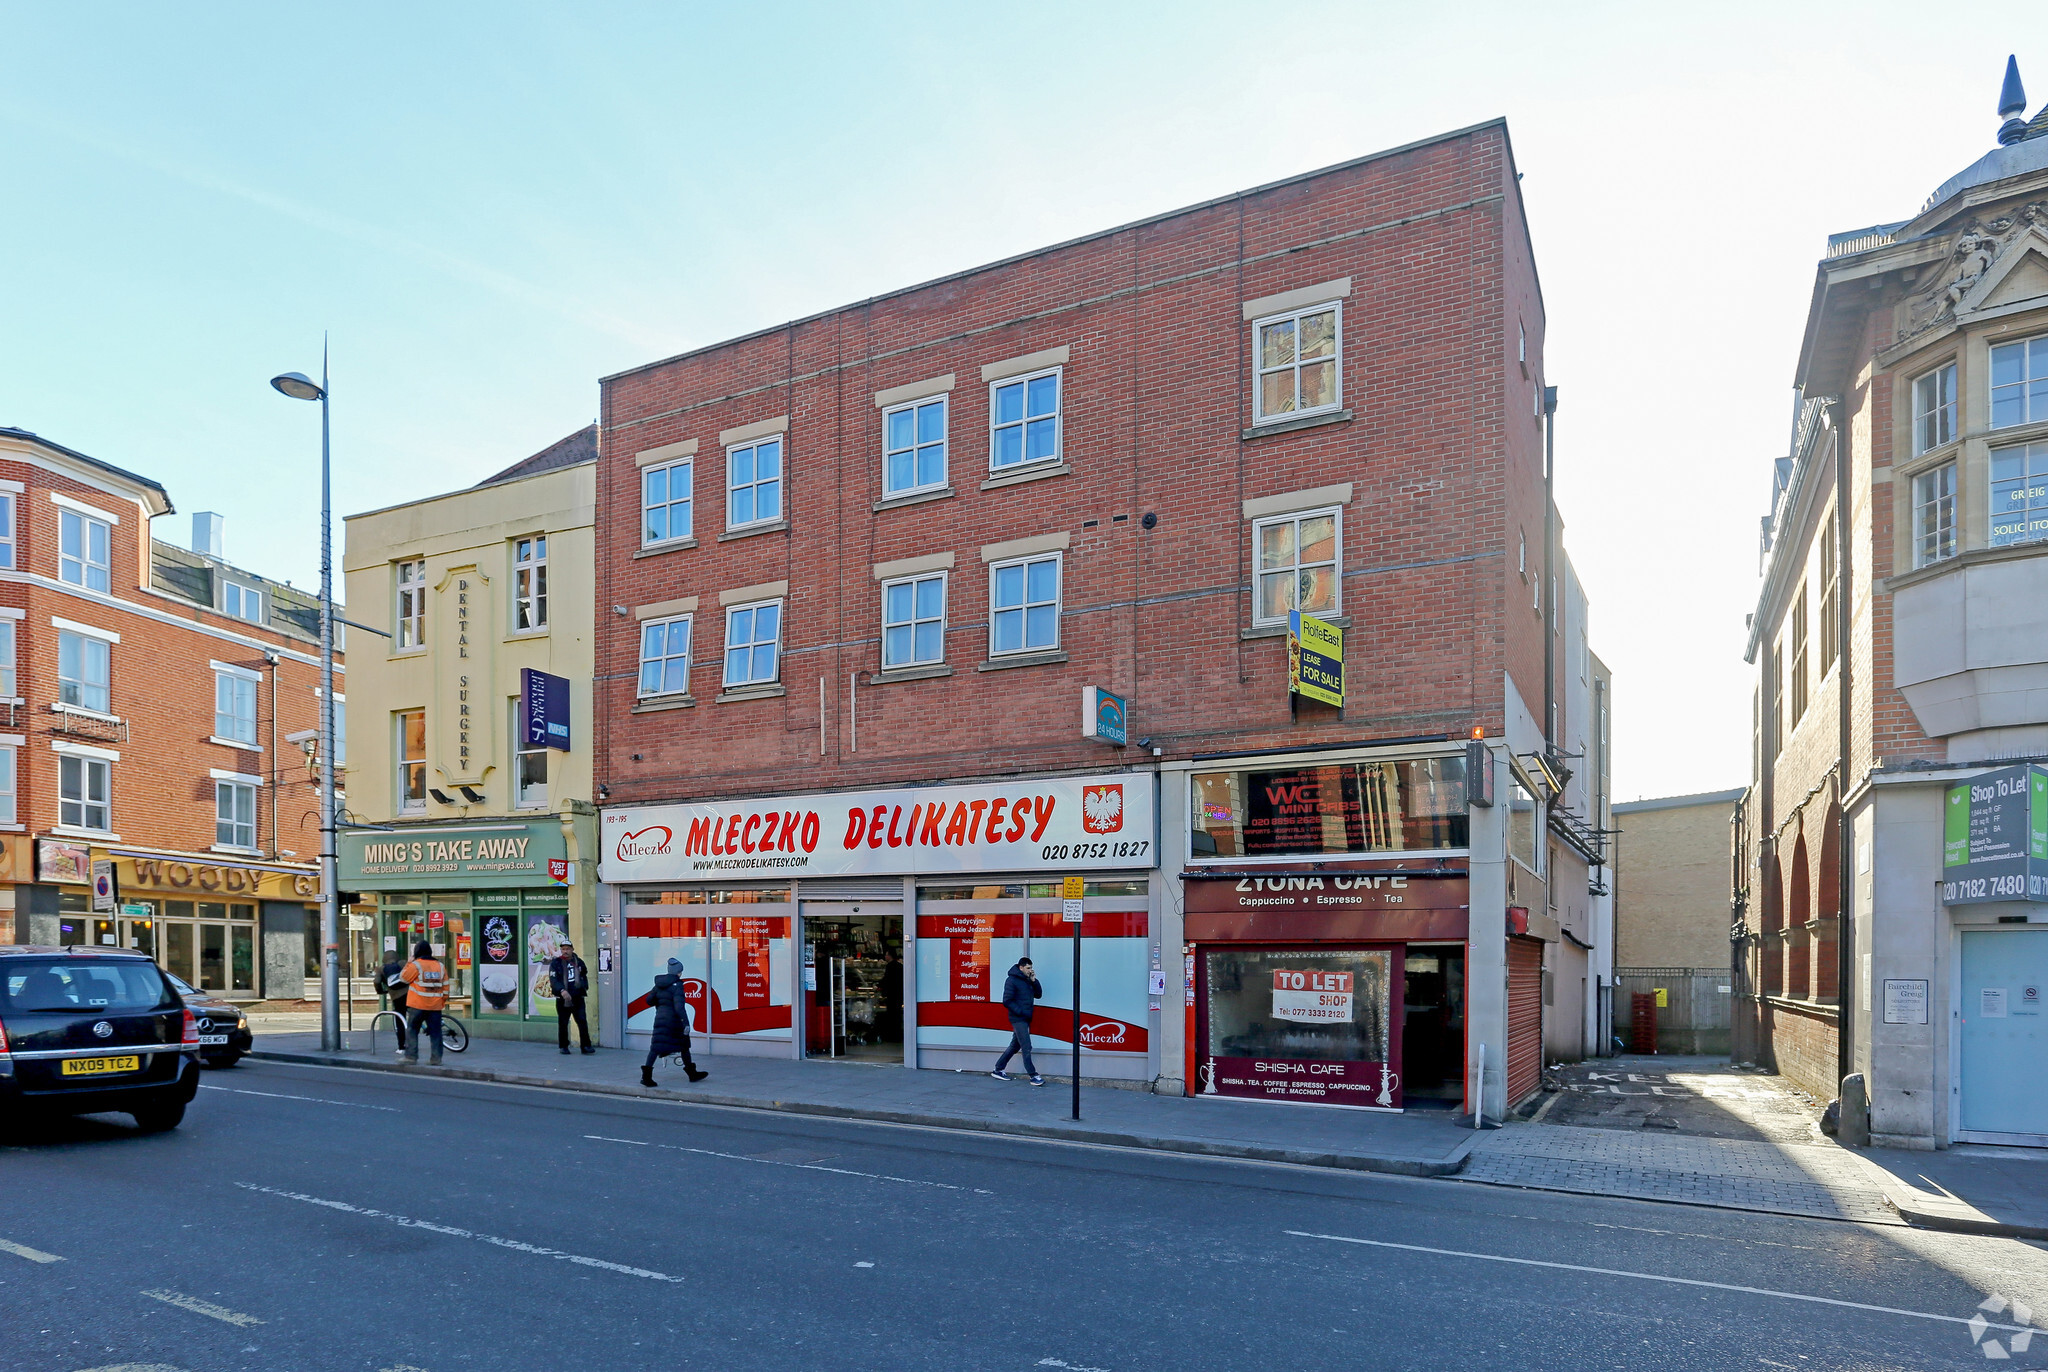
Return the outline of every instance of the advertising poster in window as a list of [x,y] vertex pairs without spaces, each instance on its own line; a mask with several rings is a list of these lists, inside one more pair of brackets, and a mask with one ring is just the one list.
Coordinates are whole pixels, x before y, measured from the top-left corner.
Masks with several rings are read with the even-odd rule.
[[476,955],[478,996],[475,1011],[480,1015],[516,1015],[520,1013],[520,962],[516,912],[486,911],[479,914],[479,944]]
[[665,974],[671,957],[682,963],[692,1033],[786,1040],[790,1037],[790,917],[781,915],[673,915],[663,906],[628,906],[626,920],[627,1031],[651,1032],[655,1016],[650,999],[655,977]]
[[1468,833],[1464,757],[1460,755],[1337,763],[1281,769],[1197,773],[1191,780],[1192,853],[1197,859],[1215,857],[1386,853],[1464,848]]
[[1401,1109],[1400,1077],[1391,1064],[1400,1059],[1401,947],[1270,949],[1234,947],[1205,949],[1201,969],[1198,1090],[1203,1094],[1389,1109]]
[[[927,903],[917,917],[918,1045],[929,1048],[1001,1048],[1010,1041],[1009,1021],[1001,1000],[1007,972],[1028,950],[1044,993],[1032,1019],[1033,1044],[1054,1049],[1071,1044],[1074,1025],[1072,998],[1073,928],[1057,911],[1024,913],[931,913]],[[1148,1049],[1148,916],[1142,912],[1089,912],[1081,919],[1081,1041],[1084,1051],[1143,1053]]]
[[568,940],[566,911],[541,913],[529,911],[526,915],[526,947],[529,1014],[552,1016],[555,1008],[549,965]]

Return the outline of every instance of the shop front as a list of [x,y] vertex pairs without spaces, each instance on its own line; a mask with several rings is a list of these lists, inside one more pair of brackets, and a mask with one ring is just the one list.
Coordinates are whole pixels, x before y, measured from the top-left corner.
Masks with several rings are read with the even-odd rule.
[[[571,862],[563,818],[551,815],[543,819],[505,819],[345,832],[341,837],[339,868],[342,888],[358,894],[343,949],[343,975],[369,977],[391,957],[407,958],[416,942],[426,941],[449,969],[451,1009],[479,1036],[554,1040],[557,1016],[546,965],[572,941],[596,978],[598,963],[589,881],[577,879],[582,864]],[[574,814],[569,823],[588,824],[591,817]]]
[[[1085,1077],[1148,1081],[1153,1075],[1161,976],[1155,928],[1158,842],[1153,774],[1132,773],[605,810],[600,875],[616,904],[621,1007],[629,1042],[651,1031],[650,990],[672,957],[681,964],[699,1052],[858,1060],[927,1067],[986,1069],[1011,1037],[1000,996],[1009,967],[1028,954],[1046,993],[1032,1025],[1042,1070],[1068,1072],[1076,1017],[1073,978],[1077,928],[1081,973],[1079,1024]],[[1082,879],[1077,922],[1069,922],[1062,878]]]
[[307,928],[317,928],[319,889],[317,872],[309,866],[225,861],[217,855],[90,845],[45,838],[36,840],[36,905],[48,908],[31,918],[41,937],[62,946],[116,947],[144,952],[191,985],[233,999],[299,999]]
[[1186,1076],[1190,1094],[1393,1110],[1421,1107],[1460,1110],[1465,1101],[1466,971],[1470,941],[1470,885],[1463,753],[1199,770],[1190,775],[1191,854],[1183,879]]

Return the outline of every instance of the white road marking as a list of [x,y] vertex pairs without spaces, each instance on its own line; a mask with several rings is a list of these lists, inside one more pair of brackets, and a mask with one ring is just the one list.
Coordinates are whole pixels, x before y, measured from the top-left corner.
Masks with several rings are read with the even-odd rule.
[[655,1144],[644,1141],[594,1135],[584,1135],[589,1140],[658,1148],[763,1165],[778,1166],[879,1180],[901,1184],[947,1189],[984,1195],[994,1195],[994,1191],[946,1183],[811,1164],[739,1155],[713,1150],[675,1145]]
[[371,1218],[378,1219],[447,1236],[472,1240],[511,1250],[658,1281],[681,1284],[685,1278],[538,1246],[519,1241],[452,1227],[334,1200],[237,1181],[240,1188]]
[[864,1269],[869,1268],[873,1268],[876,1264],[866,1261],[859,1261],[854,1264],[855,1268],[859,1268]]
[[127,1363],[80,1370],[83,1372],[182,1372],[182,1369],[166,1364],[153,1364]]
[[[1291,1236],[1437,1255],[1672,1284],[1804,1302],[1969,1326],[1973,1319],[1792,1292],[1649,1273],[1440,1248],[1351,1237],[1289,1230],[1283,1232]],[[1988,1328],[2017,1332],[2027,1330],[2029,1326],[1987,1323]]]
[[1049,1357],[1041,1359],[1035,1366],[1066,1369],[1070,1372],[1110,1372],[1110,1369],[1071,1364],[1055,1358]]
[[293,1100],[396,1113],[398,1108],[294,1095],[202,1084],[201,1089],[277,1099]]
[[238,1327],[246,1327],[266,1323],[259,1318],[233,1311],[221,1306],[187,1295],[166,1290],[142,1291],[144,1296]]
[[10,1253],[33,1262],[45,1264],[63,1261],[62,1257],[0,1239],[0,1252]]

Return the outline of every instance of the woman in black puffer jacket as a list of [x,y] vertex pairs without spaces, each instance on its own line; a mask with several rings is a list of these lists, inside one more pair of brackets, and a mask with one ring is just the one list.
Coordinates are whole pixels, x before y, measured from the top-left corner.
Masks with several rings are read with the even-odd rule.
[[680,1053],[688,1079],[693,1083],[704,1079],[710,1074],[697,1068],[691,1056],[688,1007],[685,995],[683,968],[679,960],[672,958],[667,962],[667,972],[656,977],[649,1001],[656,1013],[650,1048],[641,1072],[641,1085],[655,1088],[658,1084],[652,1076],[652,1067],[658,1058]]

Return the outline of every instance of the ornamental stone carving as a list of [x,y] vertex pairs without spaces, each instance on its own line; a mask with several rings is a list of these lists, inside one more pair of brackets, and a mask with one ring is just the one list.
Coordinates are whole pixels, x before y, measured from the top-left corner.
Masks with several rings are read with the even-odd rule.
[[1961,302],[1993,266],[2013,241],[2038,225],[2048,228],[2048,202],[2034,202],[2009,214],[1967,224],[1958,232],[1949,256],[1924,274],[1906,303],[1906,321],[1894,340],[1900,342],[1952,320]]

